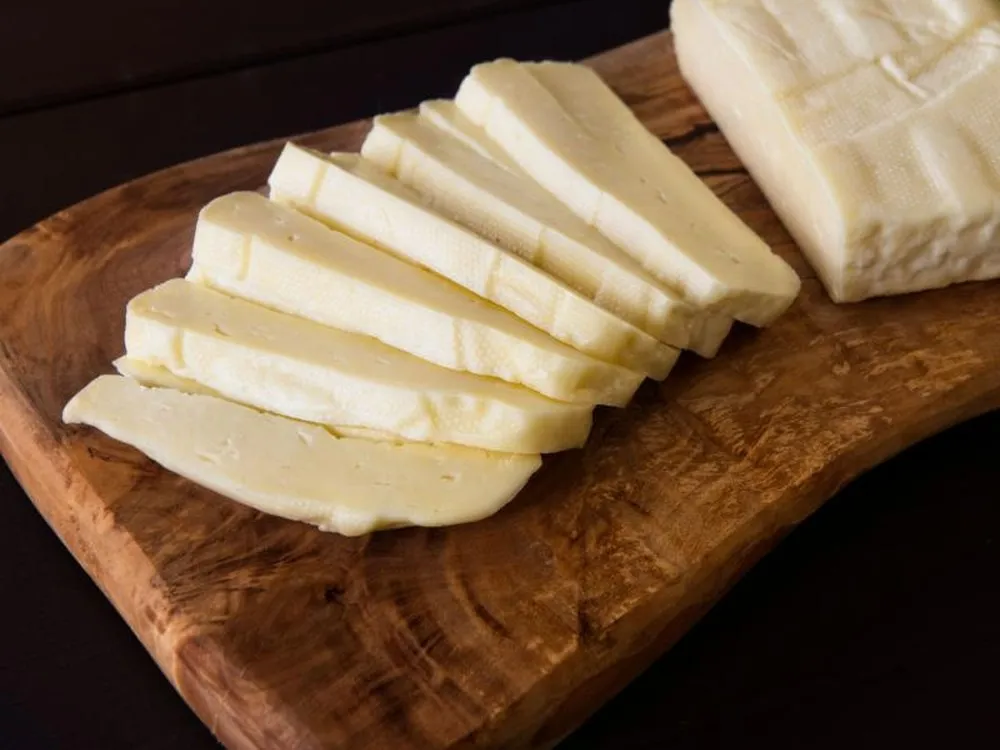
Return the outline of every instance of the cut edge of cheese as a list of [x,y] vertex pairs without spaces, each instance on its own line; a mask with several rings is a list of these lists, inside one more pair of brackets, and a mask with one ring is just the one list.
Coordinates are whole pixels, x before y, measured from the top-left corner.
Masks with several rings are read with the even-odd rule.
[[[593,136],[565,105],[521,64],[507,58],[474,66],[462,83],[455,98],[456,105],[534,179],[638,261],[649,272],[696,305],[759,326],[769,324],[787,310],[797,296],[801,282],[795,271],[769,248],[691,169],[661,144],[662,156],[642,170],[615,149],[615,144]],[[625,104],[612,94],[616,107],[627,109]]]
[[539,455],[506,455],[465,448],[403,444],[337,437],[323,428],[267,413],[204,394],[193,394],[165,388],[148,388],[129,378],[105,374],[90,382],[65,405],[62,417],[66,424],[84,424],[136,449],[166,469],[234,501],[271,515],[312,524],[320,529],[351,537],[402,526],[442,526],[476,521],[494,514],[519,493],[542,463]]
[[511,453],[544,453],[576,448],[584,443],[591,425],[592,407],[555,401],[522,387],[436,366],[367,337],[342,331],[256,305],[180,279],[173,279],[139,295],[127,304],[125,339],[127,355],[193,380],[237,402],[300,420],[338,428],[355,427],[395,434],[417,442],[455,444]]
[[523,385],[556,400],[586,404],[625,405],[641,381],[641,375],[588,356],[550,336],[512,314],[432,272],[336,230],[284,204],[271,201],[256,193],[233,193],[213,200],[201,210],[196,227],[189,280],[278,310],[345,331],[371,336],[393,347],[440,366]]
[[431,270],[515,314],[564,343],[595,358],[662,380],[675,365],[679,352],[605,310],[549,274],[434,211],[416,193],[357,154],[323,154],[288,143],[270,175],[271,199],[289,204],[345,233],[355,236]]
[[665,343],[680,348],[689,348],[699,312],[654,280],[631,258],[579,218],[519,169],[506,169],[420,117],[403,113],[377,116],[361,150],[361,155],[419,193],[431,208],[519,256],[556,277],[598,305]]

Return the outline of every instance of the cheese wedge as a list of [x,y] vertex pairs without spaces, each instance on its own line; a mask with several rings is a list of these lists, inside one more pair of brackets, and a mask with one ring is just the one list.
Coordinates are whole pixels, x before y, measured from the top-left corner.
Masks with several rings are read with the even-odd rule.
[[590,430],[591,410],[588,406],[556,402],[520,386],[441,368],[385,345],[372,338],[338,330],[275,311],[176,278],[138,296],[128,304],[125,335],[127,355],[195,381],[232,400],[289,417],[339,428],[357,427],[389,433],[420,442],[445,442],[507,452],[536,453],[557,451],[581,446]]
[[268,514],[315,525],[322,530],[352,536],[403,526],[441,526],[477,521],[494,513],[515,497],[542,463],[538,455],[499,454],[459,447],[373,441],[337,437],[321,427],[266,413],[207,395],[145,387],[128,378],[106,374],[91,382],[64,407],[63,422],[89,425],[137,449],[167,469],[224,496]]
[[1000,4],[994,0],[825,0],[821,4],[782,0],[756,5],[728,0],[677,0],[673,6],[676,47],[682,72],[718,124],[820,276],[834,301],[847,302],[1000,276]]
[[[378,116],[360,151],[364,157],[420,193],[429,207],[524,258],[562,281],[603,308],[670,345],[693,349],[691,337],[699,312],[663,288],[632,259],[594,229],[585,223],[519,169],[506,169],[421,118],[410,113]],[[705,353],[709,356],[715,355],[721,340],[713,340]]]
[[344,231],[431,270],[515,314],[555,338],[591,356],[660,379],[667,375],[679,352],[601,308],[555,278],[477,234],[432,211],[415,192],[355,154],[323,155],[288,143],[269,178],[272,199],[289,204]]
[[455,101],[464,114],[488,133],[534,179],[638,261],[650,274],[680,293],[690,302],[754,325],[767,325],[785,311],[796,298],[801,282],[793,270],[713,194],[711,190],[680,160],[661,144],[655,157],[638,166],[612,132],[595,134],[581,124],[574,111],[576,107],[614,107],[618,110],[601,118],[618,121],[628,110],[616,96],[604,97],[595,105],[588,102],[593,87],[587,86],[584,96],[555,97],[526,67],[507,59],[475,66],[462,83]]
[[340,329],[372,336],[387,344],[444,367],[489,376],[524,385],[552,398],[578,403],[624,405],[641,383],[641,374],[588,357],[443,278],[330,228],[299,212],[254,193],[235,193],[212,201],[200,214],[194,238],[193,263],[188,277],[219,290]]

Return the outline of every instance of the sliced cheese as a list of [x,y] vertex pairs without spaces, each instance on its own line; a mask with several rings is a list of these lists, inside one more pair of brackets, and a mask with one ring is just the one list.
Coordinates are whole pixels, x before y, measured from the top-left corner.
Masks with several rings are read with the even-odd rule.
[[289,204],[334,226],[431,270],[515,314],[559,340],[591,356],[661,379],[667,375],[677,358],[677,350],[662,343],[590,301],[559,280],[477,234],[434,212],[417,194],[374,165],[353,154],[323,155],[288,143],[269,178],[272,199]]
[[321,427],[262,412],[208,395],[145,387],[128,378],[106,374],[91,382],[64,407],[63,421],[89,425],[124,443],[131,445],[165,468],[226,497],[266,513],[319,526],[321,530],[353,537],[381,529],[415,525],[432,527],[470,522],[492,515],[515,496],[541,464],[540,456],[490,453],[468,448],[374,441],[337,437]]
[[613,107],[617,112],[601,112],[599,121],[621,121],[628,109],[615,95],[598,97],[593,85],[606,88],[595,75],[579,95],[574,91],[550,92],[525,66],[507,59],[475,66],[462,83],[455,101],[464,114],[499,144],[515,162],[567,206],[627,252],[650,273],[695,304],[755,325],[767,325],[785,311],[796,298],[801,283],[796,274],[679,159],[660,143],[654,159],[636,158],[649,150],[647,141],[636,146],[636,157],[630,156],[626,142],[616,139],[616,130],[593,132],[577,118],[577,107],[589,113]]
[[[222,394],[192,379],[179,376],[162,366],[153,364],[128,356],[124,356],[114,360],[113,365],[119,374],[134,380],[145,386],[157,388],[167,388],[187,393],[213,396],[217,398],[226,398]],[[338,436],[397,442],[403,439],[397,435],[382,431],[353,426],[336,426],[324,425],[326,429]]]
[[846,302],[1000,276],[1000,4],[993,0],[827,0],[821,3],[780,0],[759,4],[722,0],[677,0],[672,7],[677,53],[683,73],[817,271],[834,301]]
[[499,451],[529,453],[558,451],[582,445],[590,428],[591,408],[554,401],[522,387],[442,368],[385,345],[372,338],[331,328],[272,310],[176,278],[134,298],[127,307],[125,336],[127,355],[195,381],[232,400],[289,417],[339,428],[357,427],[391,433],[414,441],[454,443]]
[[461,112],[452,100],[444,99],[423,101],[419,107],[419,116],[425,121],[442,131],[462,142],[485,158],[489,159],[499,166],[515,172],[523,172],[506,152],[485,135],[483,129],[476,125]]
[[[683,348],[694,348],[691,335],[700,313],[654,280],[631,258],[555,199],[517,167],[506,169],[420,117],[409,114],[377,116],[361,151],[363,156],[421,194],[429,207],[508,249],[556,277],[603,308],[666,343]],[[701,351],[710,357],[716,353],[721,340],[712,340]]]
[[512,314],[430,272],[334,230],[301,213],[253,193],[235,193],[214,200],[201,211],[195,233],[191,279],[236,296],[347,331],[364,334],[443,367],[499,378],[526,386],[555,399],[588,404],[625,405],[642,380],[641,374],[591,358],[556,340]]

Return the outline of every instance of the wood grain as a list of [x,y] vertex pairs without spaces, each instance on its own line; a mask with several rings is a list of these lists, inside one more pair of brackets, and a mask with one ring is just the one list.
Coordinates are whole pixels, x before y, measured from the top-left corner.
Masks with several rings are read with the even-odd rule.
[[[254,513],[164,472],[136,453],[90,430],[64,428],[57,417],[66,399],[120,352],[124,301],[141,289],[184,270],[195,213],[204,202],[224,191],[261,185],[280,144],[268,143],[189,163],[110,191],[44,222],[0,247],[0,446],[42,513],[103,589],[202,720],[230,747],[433,748],[551,746],[669,646],[760,556],[847,480],[919,439],[1000,404],[1000,342],[996,288],[979,284],[845,307],[832,305],[763,200],[678,76],[665,33],[606,54],[594,63],[655,131],[666,138],[805,278],[802,297],[790,313],[767,331],[738,330],[713,363],[688,358],[662,386],[646,386],[628,409],[604,412],[584,450],[555,456],[515,503],[487,522],[440,531],[410,530],[348,540]],[[356,123],[302,139],[325,148],[356,148],[367,124]]]

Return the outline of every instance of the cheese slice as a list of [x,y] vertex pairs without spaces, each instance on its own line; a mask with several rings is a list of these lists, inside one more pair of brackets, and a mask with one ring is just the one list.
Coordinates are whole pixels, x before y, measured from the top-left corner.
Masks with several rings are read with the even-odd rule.
[[624,405],[641,383],[642,375],[592,358],[556,340],[508,312],[430,272],[327,227],[312,218],[254,193],[234,193],[214,200],[201,211],[196,229],[190,278],[233,295],[344,330],[367,335],[440,366],[519,383],[555,399],[588,404]]
[[138,296],[128,304],[125,335],[127,355],[195,381],[232,400],[289,417],[339,428],[357,427],[391,433],[414,441],[451,443],[507,452],[536,453],[557,451],[581,446],[590,430],[591,408],[554,401],[522,387],[442,368],[385,345],[372,338],[338,330],[268,309],[176,278]]
[[[661,286],[631,258],[561,204],[518,168],[506,169],[421,118],[410,114],[377,116],[361,151],[363,156],[421,194],[430,207],[545,270],[608,311],[666,343],[683,348],[693,348],[691,335],[701,314]],[[718,338],[702,349],[707,356],[714,355],[722,341]],[[721,328],[728,330],[728,319]]]
[[321,427],[265,413],[208,395],[145,387],[128,378],[106,374],[95,379],[71,399],[63,411],[64,422],[89,425],[137,449],[167,469],[224,496],[268,514],[312,524],[323,530],[353,537],[381,529],[415,525],[432,527],[472,522],[494,514],[517,494],[542,463],[538,455],[499,454],[459,447],[385,442],[337,437]]
[[[576,213],[636,259],[648,272],[695,304],[754,325],[767,325],[785,311],[796,298],[801,283],[794,271],[736,216],[685,164],[661,144],[654,159],[635,159],[615,136],[615,131],[593,133],[576,118],[575,107],[594,109],[612,107],[617,111],[603,114],[600,120],[619,121],[628,110],[617,97],[601,97],[595,105],[587,102],[594,93],[589,83],[582,95],[553,95],[526,67],[509,59],[475,66],[462,83],[455,101],[464,114],[499,144],[517,164]],[[596,75],[590,80],[605,88]],[[649,151],[642,143],[635,149]]]
[[[144,386],[156,388],[166,388],[192,394],[207,395],[219,398],[226,398],[222,394],[194,380],[176,375],[164,367],[123,355],[114,361],[113,365],[119,374],[134,380]],[[324,425],[325,429],[338,436],[395,442],[403,440],[397,435],[382,431],[353,426],[336,426]]]
[[830,0],[819,3],[779,0],[753,5],[733,0],[676,0],[672,7],[677,52],[683,74],[716,121],[822,279],[833,300],[846,302],[1000,276],[1000,3],[992,0]]
[[312,215],[345,232],[365,240],[431,270],[515,314],[564,343],[594,357],[662,380],[669,373],[679,352],[591,302],[559,280],[477,234],[434,212],[416,193],[374,165],[354,154],[324,155],[288,143],[269,178],[271,197]]
[[470,120],[458,109],[453,100],[443,99],[422,101],[418,110],[420,118],[460,141],[483,157],[506,169],[519,173],[524,173],[506,153],[506,152],[485,135],[485,131]]

